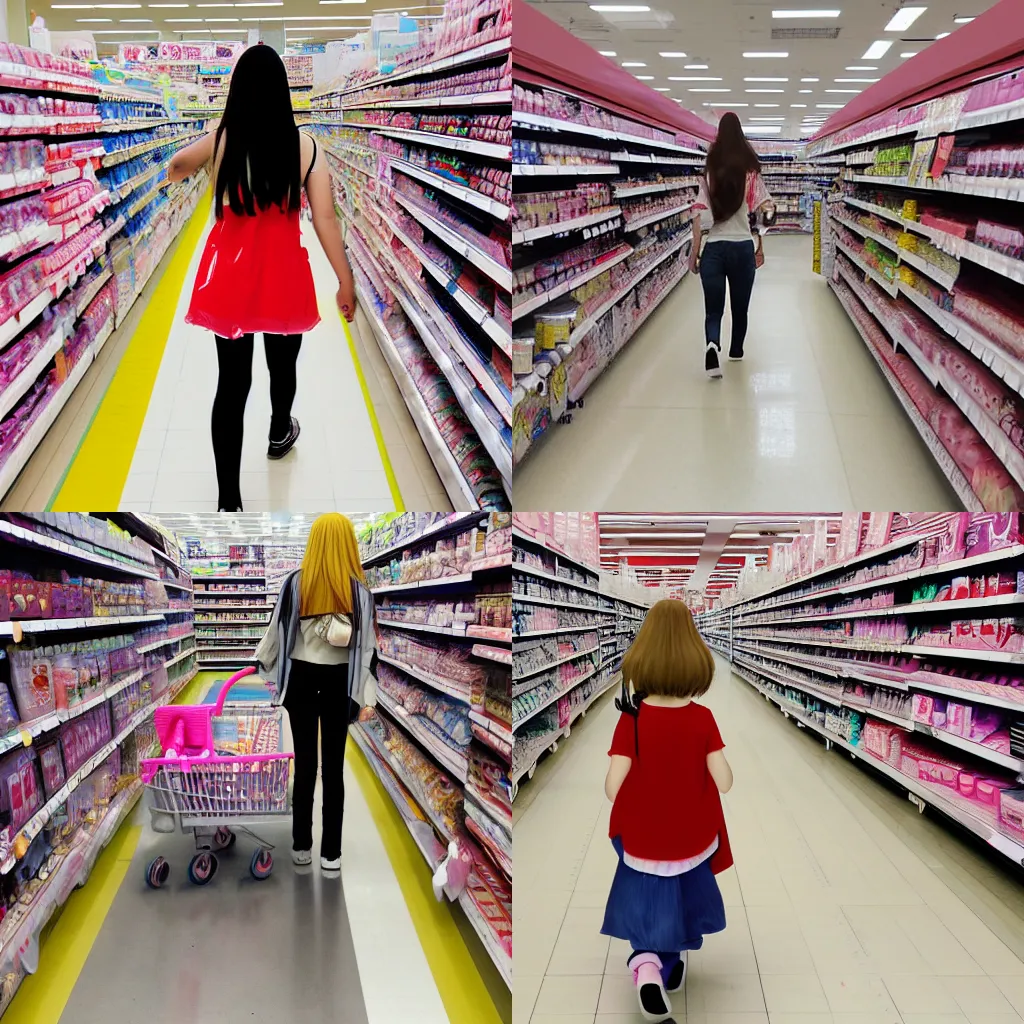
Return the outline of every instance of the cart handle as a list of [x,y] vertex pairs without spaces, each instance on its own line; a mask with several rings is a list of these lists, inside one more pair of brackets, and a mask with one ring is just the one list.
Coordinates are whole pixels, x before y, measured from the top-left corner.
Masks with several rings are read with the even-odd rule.
[[219,695],[214,714],[214,717],[221,717],[228,692],[232,686],[246,676],[256,672],[255,666],[248,666],[235,673],[227,679]]

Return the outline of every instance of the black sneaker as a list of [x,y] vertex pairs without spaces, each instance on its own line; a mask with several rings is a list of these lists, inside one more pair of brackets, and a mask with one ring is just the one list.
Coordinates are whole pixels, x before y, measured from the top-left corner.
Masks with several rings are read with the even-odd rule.
[[720,365],[719,347],[709,342],[706,347],[705,362],[705,369],[708,377],[713,379],[722,377],[722,371]]
[[742,347],[738,349],[730,348],[728,359],[731,361],[742,361],[744,354]]
[[267,456],[271,459],[279,459],[284,457],[294,446],[300,434],[300,426],[298,421],[295,417],[291,417],[289,433],[283,440],[278,441],[270,440],[269,442]]
[[243,511],[241,504],[236,507],[230,508],[219,508],[217,512],[239,512]]

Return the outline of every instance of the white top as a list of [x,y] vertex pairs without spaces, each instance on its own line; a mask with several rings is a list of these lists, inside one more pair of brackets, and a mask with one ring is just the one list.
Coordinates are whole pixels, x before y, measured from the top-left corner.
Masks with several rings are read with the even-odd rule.
[[715,223],[710,207],[706,178],[702,178],[694,208],[700,212],[700,231],[708,231],[708,242],[719,241],[748,241],[754,244],[754,239],[750,229],[749,216],[753,204],[753,209],[759,209],[763,203],[770,200],[770,196],[760,174],[752,172],[747,175],[745,195],[738,210],[731,217]]
[[299,627],[296,633],[291,655],[292,659],[315,664],[334,665],[347,663],[349,659],[349,651],[347,647],[337,647],[327,643],[315,634],[315,629],[319,616],[299,618]]

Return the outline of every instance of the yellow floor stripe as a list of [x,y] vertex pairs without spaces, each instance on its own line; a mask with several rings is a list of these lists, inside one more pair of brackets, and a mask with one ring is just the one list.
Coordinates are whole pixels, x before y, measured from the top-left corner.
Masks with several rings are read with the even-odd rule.
[[348,322],[339,313],[363,397],[393,500],[396,512],[406,512],[403,498],[394,472],[361,364]]
[[51,510],[59,511],[98,507],[117,508],[128,476],[191,259],[208,221],[211,200],[205,195],[183,231],[180,243],[150,299],[93,420],[50,506]]
[[502,1019],[483,981],[449,908],[435,899],[423,857],[395,807],[361,751],[353,741],[346,747],[346,760],[356,777],[384,844],[443,1003],[451,1024],[501,1024]]
[[5,1024],[57,1024],[119,888],[125,878],[141,834],[141,826],[124,824],[100,856],[85,887],[71,894],[59,920],[42,946],[38,972],[25,979],[3,1019]]

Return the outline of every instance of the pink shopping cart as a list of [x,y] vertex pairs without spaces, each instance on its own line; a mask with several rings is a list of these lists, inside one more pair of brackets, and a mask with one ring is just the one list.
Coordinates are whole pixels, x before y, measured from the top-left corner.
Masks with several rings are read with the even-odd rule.
[[[182,706],[170,705],[155,709],[154,719],[162,756],[141,760],[141,778],[147,789],[154,831],[166,833],[180,829],[194,832],[197,852],[189,864],[188,877],[195,885],[209,884],[218,868],[217,853],[233,846],[240,832],[258,844],[250,863],[251,876],[262,881],[273,872],[273,845],[252,832],[249,827],[285,821],[290,815],[289,786],[290,764],[294,754],[280,752],[280,710],[264,703],[251,706],[233,705],[230,714],[225,716],[225,702],[231,686],[256,670],[249,666],[231,676],[223,686],[215,705]],[[170,865],[159,855],[147,866],[146,881],[151,888],[160,888],[169,877]],[[229,744],[216,720],[230,719]]]

